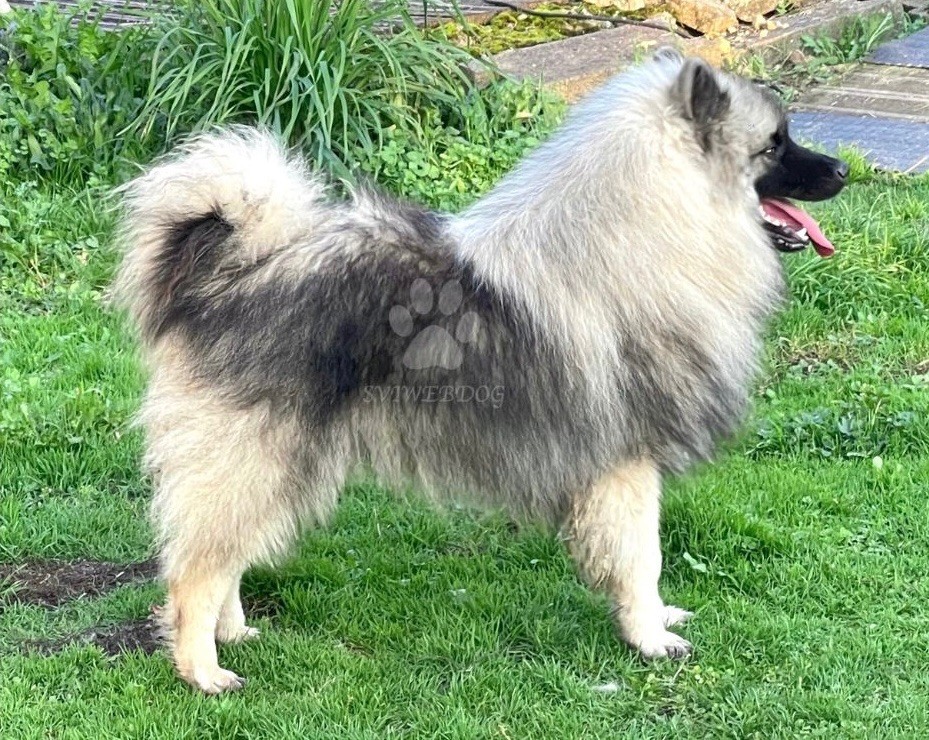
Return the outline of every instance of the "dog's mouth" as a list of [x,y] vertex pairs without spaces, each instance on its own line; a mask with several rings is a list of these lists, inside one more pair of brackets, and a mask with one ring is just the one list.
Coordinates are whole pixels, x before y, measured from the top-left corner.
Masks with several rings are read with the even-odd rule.
[[770,198],[762,198],[760,204],[760,211],[774,247],[783,252],[794,252],[802,250],[812,243],[814,248],[820,257],[827,258],[835,253],[835,248],[822,232],[817,222],[803,210],[787,200]]

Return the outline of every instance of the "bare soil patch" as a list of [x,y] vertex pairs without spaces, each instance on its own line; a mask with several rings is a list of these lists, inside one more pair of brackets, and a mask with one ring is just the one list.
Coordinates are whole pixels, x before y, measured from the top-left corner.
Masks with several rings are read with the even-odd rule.
[[136,563],[122,564],[83,559],[70,561],[56,560],[33,560],[18,564],[0,564],[0,610],[8,604],[22,604],[52,608],[76,599],[100,596],[121,585],[153,579],[157,573],[157,563],[153,560]]
[[51,655],[62,651],[71,645],[86,645],[98,647],[104,654],[111,657],[130,652],[141,652],[147,655],[154,653],[162,644],[160,628],[154,613],[145,618],[117,624],[98,625],[55,639],[26,641],[21,646],[28,652],[35,652],[45,655]]

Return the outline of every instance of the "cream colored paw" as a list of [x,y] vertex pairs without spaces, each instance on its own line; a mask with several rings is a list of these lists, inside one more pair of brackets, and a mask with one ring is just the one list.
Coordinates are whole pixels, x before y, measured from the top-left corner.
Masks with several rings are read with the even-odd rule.
[[230,671],[216,665],[208,668],[202,667],[195,668],[188,671],[179,671],[182,678],[194,687],[209,695],[214,695],[229,691],[235,691],[241,689],[245,684],[245,679]]
[[644,659],[649,660],[664,658],[679,660],[687,657],[692,653],[693,647],[690,642],[672,632],[657,629],[653,634],[649,634],[640,638],[628,641],[637,650]]

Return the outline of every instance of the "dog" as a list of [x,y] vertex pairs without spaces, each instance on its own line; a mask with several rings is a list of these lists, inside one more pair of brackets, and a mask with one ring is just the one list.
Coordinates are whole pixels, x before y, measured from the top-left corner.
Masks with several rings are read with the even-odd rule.
[[252,638],[239,597],[240,578],[249,565],[278,561],[304,528],[325,525],[351,475],[373,475],[390,487],[410,486],[437,501],[462,497],[558,528],[583,580],[610,596],[620,636],[646,659],[687,656],[692,645],[668,628],[691,616],[659,596],[659,505],[662,479],[708,459],[745,414],[766,321],[782,302],[784,282],[778,253],[812,246],[825,257],[834,249],[811,217],[787,199],[819,200],[835,196],[847,182],[848,165],[795,144],[774,91],[664,49],[646,62],[617,76],[575,107],[560,128],[483,197],[457,215],[438,213],[362,186],[340,196],[265,131],[229,127],[198,136],[122,188],[120,241],[124,252],[113,292],[136,326],[150,377],[139,420],[146,432],[145,465],[154,485],[152,509],[168,596],[163,615],[177,672],[209,695],[241,687],[243,679],[218,665],[216,643]]

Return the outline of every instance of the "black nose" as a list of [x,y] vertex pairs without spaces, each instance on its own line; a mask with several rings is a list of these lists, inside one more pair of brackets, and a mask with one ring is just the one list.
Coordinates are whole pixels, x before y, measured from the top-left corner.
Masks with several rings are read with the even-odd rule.
[[849,171],[849,167],[847,163],[843,161],[838,161],[835,169],[835,173],[838,178],[844,180],[848,177]]

